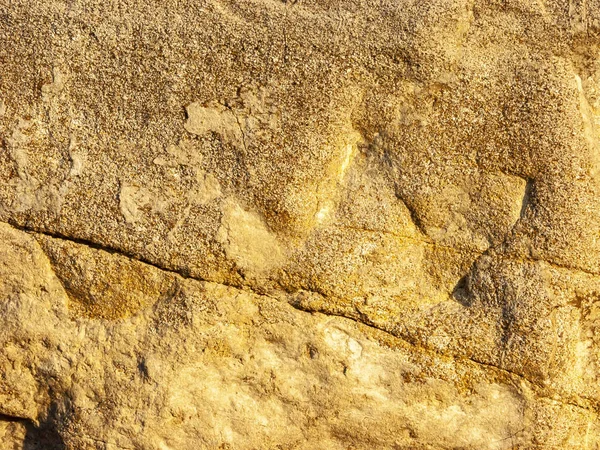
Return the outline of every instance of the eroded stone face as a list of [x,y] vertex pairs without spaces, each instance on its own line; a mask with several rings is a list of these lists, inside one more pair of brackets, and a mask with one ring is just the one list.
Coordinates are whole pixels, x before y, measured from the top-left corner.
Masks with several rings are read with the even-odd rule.
[[598,411],[596,309],[599,285],[598,28],[600,11],[594,2],[457,1],[316,1],[80,2],[43,1],[35,8],[19,0],[0,7],[0,343],[0,431],[9,443],[76,448],[258,448],[596,448]]

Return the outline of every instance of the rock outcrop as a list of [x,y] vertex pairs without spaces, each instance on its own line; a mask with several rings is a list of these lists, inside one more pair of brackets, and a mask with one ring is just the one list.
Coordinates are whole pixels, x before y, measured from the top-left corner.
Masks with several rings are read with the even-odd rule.
[[243,0],[3,0],[0,11],[0,449],[600,449],[600,36],[599,0]]

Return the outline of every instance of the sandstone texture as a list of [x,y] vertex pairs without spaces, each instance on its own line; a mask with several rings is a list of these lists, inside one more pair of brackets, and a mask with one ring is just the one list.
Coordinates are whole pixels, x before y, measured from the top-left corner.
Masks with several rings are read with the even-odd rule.
[[11,0],[0,0],[0,450],[393,449],[600,449],[600,0]]

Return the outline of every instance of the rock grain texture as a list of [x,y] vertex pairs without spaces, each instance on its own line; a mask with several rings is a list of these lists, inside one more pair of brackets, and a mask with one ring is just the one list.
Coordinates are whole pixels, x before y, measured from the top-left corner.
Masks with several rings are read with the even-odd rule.
[[600,0],[0,0],[0,450],[393,449],[600,449]]

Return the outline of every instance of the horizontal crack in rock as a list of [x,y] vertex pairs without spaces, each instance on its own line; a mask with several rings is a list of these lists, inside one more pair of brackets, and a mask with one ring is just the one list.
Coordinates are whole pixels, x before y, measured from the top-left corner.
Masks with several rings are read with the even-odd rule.
[[70,242],[124,257],[153,267],[159,270],[167,272],[181,277],[185,279],[190,279],[198,281],[219,284],[236,289],[249,291],[255,293],[249,286],[231,284],[224,282],[217,282],[190,275],[186,270],[178,270],[161,265],[139,256],[133,253],[117,248],[84,239],[77,238],[65,235],[61,233],[51,232],[36,228],[24,226],[10,220],[5,222],[14,228],[29,234],[40,234],[52,238]]
[[[562,404],[579,408],[590,412],[597,413],[598,406],[590,404],[588,400],[577,397],[570,399],[561,398],[558,393],[521,374],[498,366],[491,363],[487,363],[468,356],[440,352],[434,349],[418,345],[406,339],[401,335],[372,322],[365,318],[362,320],[342,314],[338,314],[334,312],[326,312],[316,309],[307,308],[296,302],[290,302],[291,306],[298,310],[311,313],[318,313],[330,316],[334,316],[353,321],[361,325],[367,326],[390,335],[414,349],[440,357],[453,360],[457,362],[468,362],[503,373],[512,379],[516,378],[527,383],[536,393],[541,398],[547,398],[558,402]],[[541,391],[544,391],[548,393],[545,395]],[[554,396],[559,396],[559,398],[554,398]]]
[[[427,347],[420,346],[407,340],[402,336],[378,325],[361,315],[361,319],[342,314],[304,307],[296,302],[286,301],[294,309],[305,312],[316,313],[343,318],[385,333],[405,343],[414,349],[441,357],[455,360],[456,362],[466,361],[474,364],[501,372],[510,377],[515,377],[529,384],[539,397],[555,401],[568,406],[579,408],[592,413],[597,413],[600,406],[591,404],[588,400],[576,396],[571,399],[565,399],[556,392],[523,375],[492,364],[483,362],[468,356],[446,354]],[[280,303],[284,298],[288,298],[290,293],[282,290],[276,294],[277,296],[257,292],[247,285],[243,286],[214,281],[193,276],[183,271],[179,271],[165,267],[147,260],[131,253],[83,239],[75,238],[58,233],[25,226],[9,220],[5,222],[14,228],[29,234],[41,234],[54,239],[60,239],[121,256],[146,264],[160,270],[174,274],[183,278],[205,283],[212,283],[247,292],[259,296],[266,297]],[[521,259],[527,262],[544,262],[561,269],[576,270],[568,267],[558,266],[544,260],[526,259]],[[31,422],[31,419],[16,418],[16,420]],[[578,270],[593,275],[600,275],[596,273]],[[322,293],[305,290],[325,297]]]

